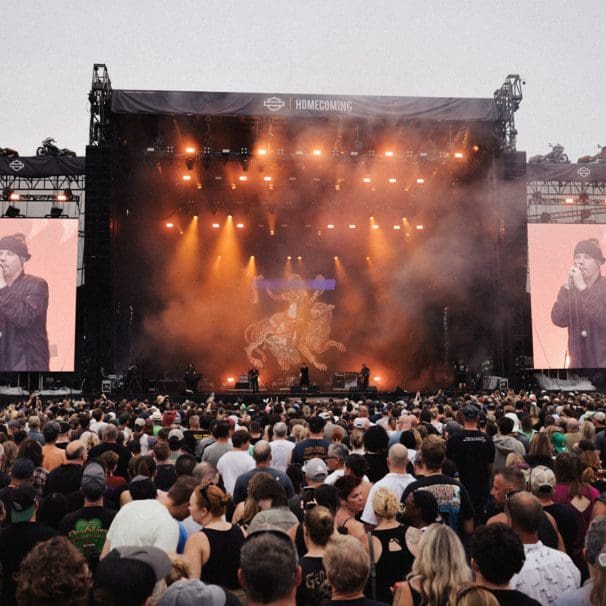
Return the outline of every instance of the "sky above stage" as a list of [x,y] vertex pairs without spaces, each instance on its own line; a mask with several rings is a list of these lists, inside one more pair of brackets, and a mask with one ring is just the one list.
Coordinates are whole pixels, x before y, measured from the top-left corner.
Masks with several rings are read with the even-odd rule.
[[606,144],[604,49],[606,38],[606,3],[602,0],[589,0],[575,5],[561,0],[539,1],[511,0],[507,2],[465,1],[363,1],[357,0],[277,1],[195,0],[170,2],[107,0],[101,3],[56,0],[52,2],[34,0],[3,5],[0,74],[0,147],[14,147],[23,155],[32,155],[42,139],[52,135],[59,145],[83,154],[88,138],[88,98],[93,62],[106,63],[114,88],[133,89],[223,91],[453,97],[490,97],[509,74],[520,74],[526,82],[516,124],[519,134],[517,148],[531,155],[548,153],[548,143],[562,143],[573,162],[581,155],[597,153],[597,144]]

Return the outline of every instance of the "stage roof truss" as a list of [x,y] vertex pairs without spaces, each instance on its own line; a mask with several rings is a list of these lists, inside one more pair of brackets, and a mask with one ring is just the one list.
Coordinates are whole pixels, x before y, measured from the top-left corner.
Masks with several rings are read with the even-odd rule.
[[515,113],[518,109],[523,97],[522,86],[526,83],[516,74],[509,74],[500,88],[495,91],[494,97],[497,107],[499,118],[499,140],[501,149],[508,151],[516,151],[516,146],[517,130],[515,126]]

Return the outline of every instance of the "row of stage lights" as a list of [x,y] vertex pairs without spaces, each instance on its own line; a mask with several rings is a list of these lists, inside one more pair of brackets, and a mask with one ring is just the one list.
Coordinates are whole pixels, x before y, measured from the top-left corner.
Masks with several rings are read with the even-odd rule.
[[[185,150],[185,163],[188,171],[192,171],[198,159],[208,160],[212,157],[218,156],[223,158],[224,162],[232,158],[237,158],[240,162],[243,173],[247,173],[251,159],[256,159],[259,163],[259,172],[264,172],[264,165],[262,161],[274,156],[278,159],[283,159],[287,157],[283,149],[279,147],[275,154],[270,154],[268,148],[264,147],[257,148],[254,155],[249,154],[247,147],[241,147],[239,154],[235,153],[230,149],[223,149],[217,154],[213,154],[209,148],[204,148],[202,154],[198,153],[198,148],[189,145]],[[352,150],[349,155],[353,158],[360,156],[369,158],[382,157],[388,159],[402,158],[394,151],[388,149],[377,155],[373,149],[364,154]],[[452,152],[439,152],[438,159],[443,163],[450,160],[461,164],[466,158],[464,151],[454,151]],[[326,156],[322,148],[314,148],[310,151],[298,150],[289,157],[294,158],[312,157],[319,160]],[[427,162],[433,159],[428,152],[416,153],[410,149],[403,157],[409,160],[418,159],[420,163]],[[271,190],[274,186],[274,180],[271,175],[265,174],[260,178]],[[381,183],[379,179],[373,180],[371,175],[367,174],[360,181],[365,184]],[[393,185],[399,183],[396,175],[386,178],[386,183]],[[250,180],[248,174],[241,174],[238,179],[241,185]],[[415,182],[420,185],[426,182],[424,175],[418,175]],[[339,190],[345,179],[341,178],[335,182],[335,190]],[[182,180],[187,183],[192,181],[191,175],[187,174],[182,175]],[[475,144],[471,149],[474,154],[479,151],[479,147]],[[224,178],[218,175],[213,178],[217,182],[221,182]],[[297,177],[292,176],[287,179],[291,183],[297,181]],[[314,177],[314,181],[321,182],[321,177]],[[238,186],[232,182],[230,186],[234,189]],[[198,182],[198,188],[203,186]]]
[[[274,178],[270,175],[265,175],[259,179],[271,189],[275,187]],[[360,182],[367,185],[379,183],[380,181],[369,176],[365,176],[360,179]],[[339,191],[345,182],[345,178],[338,178],[334,187],[336,191]],[[253,180],[247,175],[241,175],[238,178],[238,183],[243,184]],[[390,177],[383,182],[393,186],[399,182],[397,177]],[[192,176],[186,173],[182,175],[182,181],[187,184],[193,181]],[[424,185],[427,179],[420,176],[415,179],[416,185]],[[224,181],[222,176],[217,175],[212,178],[216,182]],[[292,176],[287,178],[290,183],[297,182],[297,177]],[[237,189],[236,183],[231,183],[231,189]],[[318,177],[314,177],[313,181],[319,182],[322,180]],[[202,184],[198,182],[197,187],[202,189]]]
[[[301,148],[297,148],[294,153],[288,154],[284,148],[278,147],[274,153],[267,147],[260,145],[252,154],[247,147],[241,147],[239,153],[235,152],[229,148],[223,148],[215,155],[209,147],[203,147],[201,154],[196,146],[190,145],[185,147],[186,162],[189,169],[193,168],[194,163],[199,157],[206,158],[217,155],[226,159],[233,157],[238,157],[242,159],[249,159],[254,158],[261,159],[276,158],[281,159],[311,157],[319,159],[328,157],[341,158],[346,155],[335,148],[331,154],[327,154],[321,147],[314,147],[307,151]],[[431,154],[425,151],[417,152],[410,149],[403,154],[398,154],[390,148],[378,153],[374,149],[370,149],[366,152],[352,150],[347,154],[350,158],[372,158],[383,157],[389,159],[401,159],[427,161],[438,159],[444,161],[452,159],[460,161],[465,159],[465,154],[462,150],[448,151],[441,151],[436,154]],[[481,149],[476,145],[472,145],[471,151],[476,154]],[[153,148],[147,148],[146,152],[160,151]],[[174,152],[174,147],[169,149]]]
[[61,192],[53,194],[22,194],[8,187],[3,189],[2,196],[2,201],[10,203],[2,215],[3,218],[26,218],[16,203],[21,201],[30,202],[51,202],[51,207],[49,213],[44,217],[53,218],[59,218],[64,217],[64,209],[56,204],[72,202],[79,203],[79,197],[74,195],[71,189],[65,189]]
[[[380,225],[375,222],[373,216],[370,219],[370,228],[375,231],[377,231],[381,229]],[[336,230],[337,228],[336,224],[332,223],[325,224],[325,229],[331,231]],[[167,221],[164,226],[168,229],[172,229],[176,227],[175,223],[171,221]],[[239,222],[234,225],[236,229],[241,230],[246,229],[246,224]],[[214,222],[210,224],[211,228],[216,230],[222,227],[221,223],[217,222]],[[345,227],[350,230],[357,230],[358,224],[350,223]],[[401,224],[394,224],[391,230],[398,231],[403,229]],[[413,227],[418,231],[424,230],[424,224],[417,224]],[[271,229],[269,233],[273,236],[275,233],[275,229]],[[401,222],[406,224],[407,220],[404,217]],[[259,225],[259,228],[265,228],[265,225]],[[319,235],[322,233],[321,230],[317,230]],[[286,223],[280,226],[286,228]],[[197,219],[197,214],[193,216]]]

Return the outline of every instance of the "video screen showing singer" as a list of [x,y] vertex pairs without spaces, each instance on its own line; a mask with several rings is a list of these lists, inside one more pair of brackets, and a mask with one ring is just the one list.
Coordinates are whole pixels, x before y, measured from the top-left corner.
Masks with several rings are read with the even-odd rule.
[[47,313],[49,293],[47,282],[41,278],[24,273],[24,264],[31,258],[24,235],[18,233],[0,238],[0,371],[44,371],[49,369],[49,344],[47,334]]
[[568,352],[570,368],[606,368],[606,280],[601,276],[600,267],[605,262],[598,240],[592,238],[578,242],[574,250],[574,263],[569,269],[567,279],[560,289],[551,313],[552,322],[559,327],[568,328]]

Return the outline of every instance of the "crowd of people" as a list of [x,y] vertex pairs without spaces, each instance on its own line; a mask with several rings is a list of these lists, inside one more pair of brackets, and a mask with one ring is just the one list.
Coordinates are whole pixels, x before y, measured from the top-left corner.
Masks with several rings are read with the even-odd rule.
[[1,605],[208,606],[268,605],[295,606],[486,606],[505,605],[606,606],[606,436],[606,396],[600,395],[509,392],[451,397],[440,393],[395,401],[334,399],[253,400],[172,402],[165,396],[149,401],[108,399],[44,401],[36,397],[6,406],[0,414],[0,601]]

